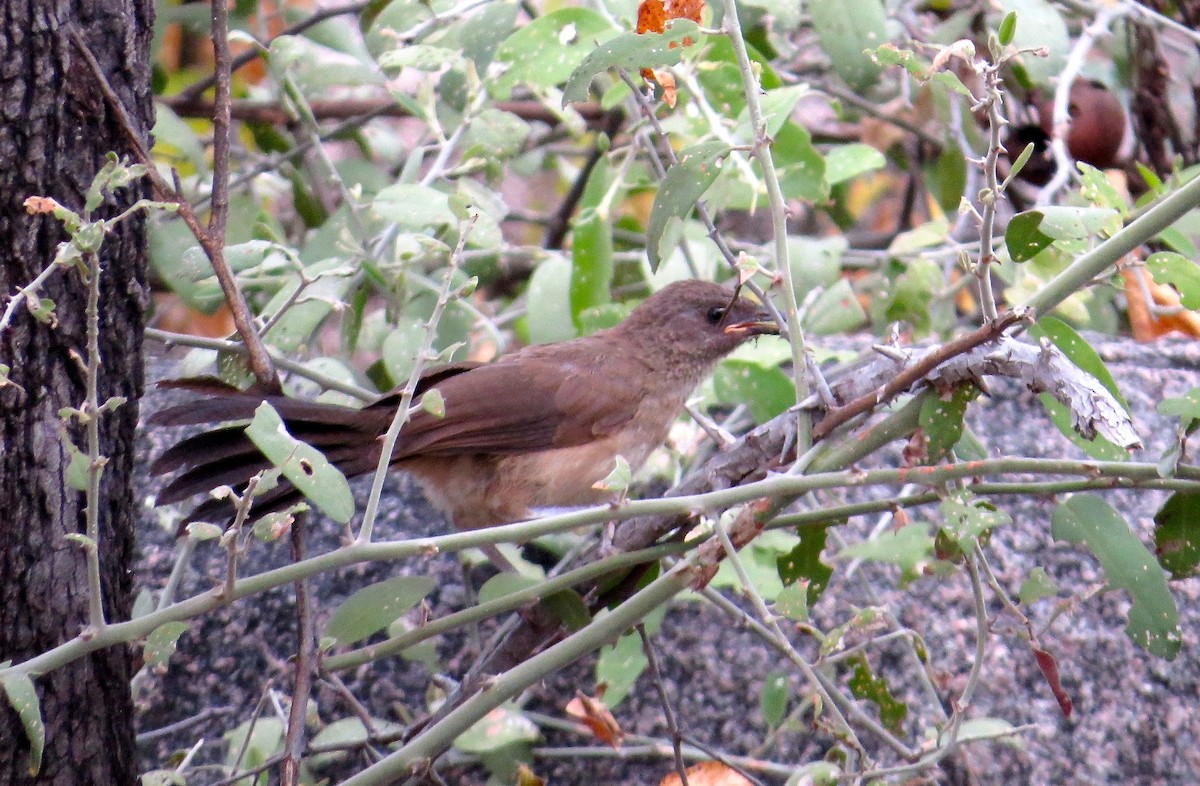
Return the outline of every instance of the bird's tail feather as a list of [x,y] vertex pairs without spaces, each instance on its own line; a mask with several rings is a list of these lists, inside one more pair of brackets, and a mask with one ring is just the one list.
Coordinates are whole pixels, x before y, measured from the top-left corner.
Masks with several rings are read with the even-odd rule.
[[[378,459],[377,429],[359,411],[340,406],[290,398],[276,394],[261,395],[252,391],[241,391],[215,380],[173,380],[163,386],[186,389],[204,396],[157,412],[149,420],[150,424],[166,426],[191,425],[250,419],[264,400],[277,411],[291,435],[321,450],[336,467],[349,477],[371,470]],[[273,466],[244,432],[244,425],[230,425],[201,433],[183,440],[164,452],[152,465],[151,471],[158,476],[184,470],[167,484],[157,496],[156,505],[177,502],[226,484],[242,494],[252,476]],[[277,486],[256,498],[250,512],[251,520],[286,508],[301,500],[302,495],[283,477]],[[223,524],[231,521],[236,511],[229,499],[210,498],[197,505],[182,522],[205,521]]]

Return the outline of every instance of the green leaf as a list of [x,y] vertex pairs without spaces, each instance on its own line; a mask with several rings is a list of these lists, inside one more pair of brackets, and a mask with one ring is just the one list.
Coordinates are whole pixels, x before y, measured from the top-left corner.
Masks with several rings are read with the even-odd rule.
[[63,442],[70,456],[65,477],[67,485],[74,490],[86,492],[89,486],[89,469],[90,463],[86,454],[85,455],[63,432]]
[[1159,403],[1157,410],[1160,414],[1178,417],[1185,420],[1195,420],[1200,419],[1200,388],[1193,388],[1181,397],[1172,397],[1164,399]]
[[152,770],[145,773],[140,776],[140,786],[187,786],[186,779],[182,774],[172,770]]
[[156,157],[164,158],[168,160],[181,158],[189,163],[197,173],[203,174],[208,171],[208,164],[203,148],[192,127],[185,122],[169,107],[160,103],[155,105],[155,123],[153,131],[154,146],[153,151]]
[[186,623],[181,621],[165,622],[153,630],[147,638],[144,650],[144,657],[146,665],[151,666],[165,665],[175,651],[178,639],[190,626]]
[[1168,660],[1173,660],[1181,645],[1178,610],[1168,588],[1163,570],[1118,512],[1097,496],[1089,494],[1078,494],[1060,504],[1053,514],[1051,533],[1055,539],[1086,547],[1099,559],[1109,585],[1128,591],[1132,601],[1126,632],[1133,641],[1151,653]]
[[776,728],[785,717],[790,693],[790,685],[787,672],[776,671],[766,675],[760,696],[760,706],[763,718],[769,728]]
[[1054,596],[1058,591],[1058,587],[1042,567],[1035,567],[1023,582],[1018,592],[1019,601],[1023,605],[1029,605],[1043,598]]
[[958,740],[964,742],[979,739],[994,739],[1013,729],[1012,724],[1006,720],[987,717],[981,717],[965,720],[960,726],[958,732]]
[[631,72],[643,68],[652,68],[677,64],[681,59],[685,38],[694,44],[701,42],[702,36],[696,23],[686,19],[674,19],[663,33],[623,33],[600,44],[587,56],[571,74],[564,89],[562,105],[586,100],[590,83],[595,76],[611,67],[621,67]]
[[1038,211],[1027,211],[1014,216],[1009,222],[1005,231],[1005,243],[1011,260],[1018,263],[1027,261],[1052,244],[1054,239],[1039,230],[1044,216]]
[[515,743],[536,741],[540,735],[536,725],[522,714],[510,702],[490,712],[458,737],[452,745],[460,751],[470,754],[486,754]]
[[1005,16],[999,26],[997,36],[999,43],[1003,46],[1009,45],[1012,41],[1016,30],[1017,22],[1017,15],[1015,11],[1010,11]]
[[876,83],[880,73],[880,65],[864,50],[874,50],[887,41],[885,9],[880,0],[858,0],[851,9],[841,0],[809,0],[807,7],[820,47],[829,57],[836,73],[855,91],[862,92]]
[[826,167],[825,176],[827,183],[831,186],[850,180],[865,173],[883,168],[887,164],[883,154],[873,146],[859,143],[834,146],[825,156]]
[[604,491],[617,492],[625,491],[632,481],[632,470],[627,460],[619,454],[615,457],[613,469],[602,479],[594,484],[593,488]]
[[430,187],[411,183],[396,183],[381,190],[372,202],[372,209],[384,220],[396,223],[399,227],[409,230],[423,230],[431,227],[440,228],[456,225],[457,219],[449,203],[448,194]]
[[548,343],[576,338],[576,334],[570,306],[571,263],[561,256],[553,256],[540,263],[531,276],[526,296],[527,302],[537,305],[529,311],[528,320],[529,342],[535,344]]
[[501,572],[485,582],[478,592],[478,603],[483,604],[535,586],[541,583],[542,579],[538,577],[519,573]]
[[850,332],[865,325],[869,320],[848,279],[840,278],[816,298],[804,316],[803,323],[806,330],[815,335],[833,335]]
[[[232,767],[236,764],[243,768],[252,768],[261,766],[281,749],[283,738],[283,722],[277,718],[264,716],[245,721],[224,735],[227,745],[227,764]],[[261,783],[266,784],[265,778]]]
[[980,537],[994,529],[1011,523],[1011,517],[1003,511],[998,510],[989,502],[975,498],[969,491],[959,491],[956,495],[945,499],[939,507],[943,517],[943,529],[957,544],[962,551],[967,552]]
[[786,197],[819,203],[829,198],[830,189],[825,177],[826,163],[824,158],[812,143],[811,135],[804,127],[790,121],[783,125],[772,147],[779,176],[781,189]]
[[577,631],[587,626],[591,621],[591,615],[586,604],[581,596],[575,590],[567,589],[549,595],[543,599],[543,605],[551,611],[570,631]]
[[362,640],[385,628],[392,622],[418,604],[438,583],[430,576],[399,576],[363,588],[354,593],[335,609],[326,627],[324,637],[335,639],[339,644],[348,644]]
[[596,666],[596,681],[606,686],[602,701],[608,708],[613,708],[628,695],[637,679],[647,667],[648,663],[642,647],[640,636],[635,632],[622,635],[614,645],[602,648]]
[[417,357],[425,343],[426,335],[426,325],[424,321],[414,317],[402,316],[398,321],[394,329],[387,333],[380,347],[381,358],[393,387],[406,384],[417,362]]
[[1120,391],[1115,380],[1098,354],[1078,333],[1063,321],[1053,316],[1047,315],[1039,319],[1035,325],[1030,328],[1030,334],[1037,338],[1046,337],[1077,367],[1096,378],[1128,412],[1129,406]]
[[1200,562],[1200,493],[1175,492],[1154,516],[1156,554],[1159,563],[1177,580],[1197,575]]
[[[766,126],[767,137],[774,139],[788,122],[796,105],[800,99],[812,92],[806,83],[766,90],[761,97],[761,110]],[[751,127],[748,109],[744,106],[738,115],[736,136],[745,139],[754,139],[755,129]]]
[[816,603],[832,576],[832,568],[822,562],[820,558],[826,542],[827,526],[812,528],[806,527],[798,529],[799,543],[788,553],[777,558],[776,565],[779,577],[785,587],[803,579],[809,580],[807,599],[810,607]]
[[838,555],[839,559],[858,558],[894,564],[900,567],[904,576],[910,579],[920,575],[924,566],[930,562],[933,554],[934,540],[929,533],[929,525],[924,523],[910,523],[896,530],[885,531],[866,541],[848,546],[840,551]]
[[765,367],[749,361],[731,359],[725,361],[718,366],[713,375],[714,390],[719,401],[728,404],[747,404],[756,423],[763,423],[780,414],[796,402],[794,381],[778,367]]
[[878,707],[881,723],[894,733],[900,733],[907,714],[907,706],[892,694],[885,680],[874,673],[865,655],[858,655],[851,659],[853,666],[853,672],[848,681],[848,685],[852,693],[856,698],[874,703]]
[[602,158],[589,176],[581,202],[581,210],[573,223],[571,244],[572,264],[570,287],[570,302],[573,321],[577,329],[582,330],[582,312],[605,305],[611,301],[610,288],[614,269],[612,231],[612,216],[606,201],[611,180],[606,159]]
[[670,218],[684,219],[688,216],[722,170],[717,161],[729,153],[729,146],[721,142],[711,141],[696,145],[685,150],[680,154],[678,162],[668,170],[655,197],[647,228],[647,253],[652,270],[656,270],[662,258],[661,246],[665,229]]
[[808,592],[809,584],[807,580],[801,579],[785,587],[777,594],[774,604],[774,610],[785,617],[794,621],[801,622],[807,621],[809,617],[808,606]]
[[30,746],[28,773],[34,777],[39,773],[45,745],[45,728],[40,709],[40,702],[34,685],[30,676],[24,673],[13,673],[0,679],[0,684],[3,688],[9,702],[21,721]]
[[495,59],[500,66],[507,66],[490,85],[491,92],[499,99],[509,99],[515,86],[522,83],[547,88],[563,83],[594,49],[597,43],[607,40],[618,32],[604,16],[594,10],[583,8],[563,8],[547,14],[521,26],[499,45]]
[[329,517],[340,523],[348,522],[354,512],[354,500],[347,481],[340,471],[330,463],[319,450],[297,440],[288,433],[282,419],[270,404],[264,402],[256,409],[254,419],[246,428],[246,434],[267,459],[272,462],[301,493]]
[[191,538],[198,541],[202,541],[215,539],[221,536],[224,530],[220,526],[206,522],[194,522],[187,523],[186,531]]
[[1157,252],[1146,260],[1146,266],[1156,283],[1170,285],[1179,293],[1181,305],[1190,310],[1200,310],[1200,266],[1195,262],[1175,252]]
[[926,464],[934,465],[950,453],[963,435],[963,419],[968,405],[978,397],[980,391],[973,384],[967,383],[945,393],[927,397],[922,404],[919,415],[919,424],[926,438]]
[[967,162],[961,151],[947,146],[929,167],[928,185],[939,205],[945,214],[953,214],[957,212],[967,184]]

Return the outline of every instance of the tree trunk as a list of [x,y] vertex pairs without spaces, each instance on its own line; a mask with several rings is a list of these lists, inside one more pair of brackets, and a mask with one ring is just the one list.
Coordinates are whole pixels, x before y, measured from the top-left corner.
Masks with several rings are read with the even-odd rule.
[[[22,205],[27,196],[47,196],[81,213],[87,188],[110,150],[123,155],[130,146],[69,33],[75,28],[101,65],[142,140],[148,140],[153,114],[149,72],[154,0],[5,0],[0,5],[0,296],[5,301],[49,266],[64,235],[59,222],[46,215],[29,215]],[[85,402],[86,380],[81,361],[87,358],[86,310],[88,287],[77,270],[54,270],[39,295],[54,302],[57,325],[37,321],[23,306],[0,335],[0,363],[11,366],[10,382],[0,387],[0,657],[18,663],[78,635],[89,619],[85,550],[65,536],[85,531],[85,496],[65,483],[69,455],[61,435],[68,433],[75,445],[86,445],[83,427],[60,417],[60,410]],[[123,222],[105,241],[101,255],[99,401],[120,395],[129,401],[100,419],[100,453],[107,458],[101,485],[99,540],[103,605],[109,622],[129,619],[134,526],[139,510],[131,488],[134,435],[143,380],[141,348],[145,302],[145,227],[141,216]],[[15,713],[0,695],[0,784],[132,784],[136,782],[130,648],[114,646],[34,679],[45,724],[45,752],[39,774],[29,773],[29,744]],[[146,194],[142,184],[107,197],[97,214],[108,218]]]

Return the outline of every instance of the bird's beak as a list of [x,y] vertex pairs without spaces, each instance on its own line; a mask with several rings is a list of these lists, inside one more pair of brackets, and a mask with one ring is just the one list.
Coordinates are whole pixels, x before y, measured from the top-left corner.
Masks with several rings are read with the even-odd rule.
[[759,314],[756,319],[729,324],[724,329],[724,333],[747,337],[766,334],[779,335],[779,328],[775,321],[767,314]]

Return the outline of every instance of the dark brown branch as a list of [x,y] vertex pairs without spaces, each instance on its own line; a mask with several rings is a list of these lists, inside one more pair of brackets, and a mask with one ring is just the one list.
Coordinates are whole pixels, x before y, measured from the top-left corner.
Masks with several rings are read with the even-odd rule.
[[272,362],[260,338],[254,329],[249,309],[224,258],[222,243],[215,241],[200,223],[193,208],[182,196],[178,189],[167,182],[158,171],[143,140],[139,137],[123,104],[108,82],[103,70],[76,29],[68,31],[72,42],[88,66],[115,119],[123,130],[138,161],[147,167],[147,174],[159,200],[175,204],[179,215],[204,251],[220,281],[225,297],[250,358],[250,365],[260,386],[267,390],[280,390]]
[[860,415],[882,406],[909,389],[941,364],[952,358],[965,353],[1000,336],[1010,327],[1026,319],[1028,315],[1022,311],[1009,311],[999,316],[997,320],[983,325],[970,333],[942,345],[896,375],[878,390],[862,395],[844,406],[831,410],[813,429],[813,440],[820,440],[829,434],[837,427]]
[[[315,100],[308,103],[316,120],[344,120],[370,114],[387,117],[410,117],[412,113],[389,97],[382,96],[373,98],[355,98]],[[231,118],[243,121],[282,125],[293,122],[294,117],[283,104],[275,100],[236,99],[230,103]],[[530,100],[496,102],[495,107],[530,122],[539,122],[554,126],[560,123],[559,117],[538,101]],[[161,97],[157,99],[182,117],[211,118],[214,102],[205,97],[192,97],[181,93],[175,96]],[[585,103],[572,106],[594,131],[605,126],[609,114],[596,103]]]
[[[547,249],[561,249],[570,225],[570,220],[585,191],[587,183],[596,165],[605,154],[606,146],[597,139],[584,164],[559,208],[551,218],[547,226],[543,246]],[[605,115],[603,128],[599,130],[610,139],[616,135],[624,118],[624,114],[617,109]]]
[[[339,6],[332,7],[314,12],[311,16],[294,24],[280,32],[279,36],[273,36],[270,41],[280,36],[298,34],[326,20],[342,15],[359,13],[368,7],[369,2],[354,2]],[[190,85],[178,94],[176,98],[183,101],[189,101],[197,99],[206,91],[216,85],[216,73]],[[237,71],[257,58],[260,53],[258,49],[251,48],[234,58],[230,64],[230,73]],[[212,117],[211,113],[206,113],[205,117]]]

